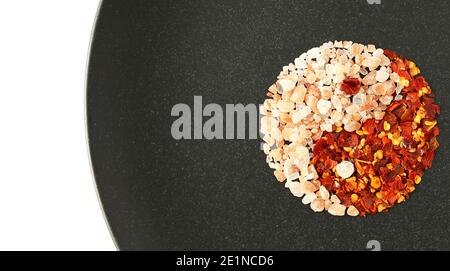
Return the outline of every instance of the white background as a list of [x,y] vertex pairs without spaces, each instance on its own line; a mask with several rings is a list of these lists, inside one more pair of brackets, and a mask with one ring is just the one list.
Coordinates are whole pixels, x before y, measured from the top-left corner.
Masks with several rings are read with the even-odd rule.
[[86,141],[84,106],[85,90],[85,72],[91,33],[100,0],[0,0],[0,206],[0,250],[116,250],[111,238],[98,201],[89,162]]

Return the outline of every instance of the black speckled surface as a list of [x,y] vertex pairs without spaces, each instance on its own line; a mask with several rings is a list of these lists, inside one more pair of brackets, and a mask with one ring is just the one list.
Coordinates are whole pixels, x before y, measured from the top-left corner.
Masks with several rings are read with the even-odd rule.
[[[88,80],[87,107],[89,140],[95,177],[107,217],[120,249],[128,250],[363,250],[370,239],[380,240],[384,250],[431,250],[450,249],[449,130],[448,124],[450,63],[448,54],[450,1],[382,0],[382,5],[368,5],[365,0],[255,1],[134,1],[104,0],[98,20],[91,52]],[[193,104],[193,95],[203,95],[203,103],[261,103],[265,97],[265,92],[283,66],[308,49],[334,39],[371,43],[383,48],[389,48],[416,61],[432,86],[443,113],[439,120],[441,146],[432,169],[427,172],[421,185],[407,202],[384,214],[363,218],[336,218],[326,214],[314,214],[275,181],[256,140],[191,140],[177,141],[171,138],[170,128],[174,118],[169,116],[172,106],[178,103]]]

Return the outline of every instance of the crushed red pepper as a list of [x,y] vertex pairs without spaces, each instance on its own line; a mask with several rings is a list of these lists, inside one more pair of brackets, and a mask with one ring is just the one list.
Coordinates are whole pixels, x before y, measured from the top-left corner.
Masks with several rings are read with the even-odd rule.
[[[352,205],[357,208],[361,216],[385,211],[398,203],[404,202],[415,189],[416,185],[420,183],[425,170],[431,167],[435,152],[439,145],[437,139],[439,132],[437,125],[436,116],[440,114],[440,107],[434,103],[434,96],[429,85],[414,62],[401,57],[389,50],[384,50],[385,55],[390,58],[392,71],[398,74],[404,87],[401,93],[403,98],[390,104],[382,120],[368,119],[356,133],[349,133],[341,128],[333,127],[333,132],[326,133],[316,142],[312,161],[317,171],[321,184],[334,194],[338,196],[342,204],[348,207]],[[352,177],[344,179],[336,175],[336,165],[344,160],[353,161],[356,171]],[[343,90],[348,94],[356,94],[355,89],[359,89],[357,80],[347,79],[343,84]]]
[[349,95],[354,95],[358,93],[360,89],[361,83],[358,78],[348,78],[344,80],[341,86],[342,91],[346,94]]

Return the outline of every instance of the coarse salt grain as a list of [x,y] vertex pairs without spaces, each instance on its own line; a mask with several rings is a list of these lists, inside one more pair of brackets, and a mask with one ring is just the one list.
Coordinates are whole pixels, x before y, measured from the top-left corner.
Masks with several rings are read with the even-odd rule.
[[354,96],[353,97],[353,104],[359,107],[360,106],[365,103],[366,99],[366,95],[363,93],[359,93]]
[[381,67],[379,71],[377,71],[376,78],[378,82],[384,82],[389,79],[390,75],[389,72],[388,72],[386,67]]
[[380,102],[385,105],[389,105],[392,102],[393,98],[392,96],[383,96],[380,98]]
[[357,216],[359,215],[359,211],[353,206],[350,206],[347,210],[347,214],[350,216]]
[[289,184],[289,188],[292,194],[296,197],[301,197],[305,194],[302,191],[301,186],[299,182],[292,182]]
[[280,112],[288,113],[289,112],[295,107],[295,103],[288,101],[279,100],[278,105]]
[[306,205],[312,203],[316,198],[317,200],[317,195],[314,193],[310,193],[308,194],[307,194],[303,197],[302,202],[302,203]]
[[313,193],[317,191],[317,188],[312,182],[308,181],[301,181],[300,184],[300,191],[305,194],[308,194]]
[[340,203],[341,202],[339,198],[335,195],[332,195],[330,198],[331,202],[334,203]]
[[346,207],[344,205],[336,203],[334,203],[328,208],[328,212],[332,215],[337,216],[343,216],[345,215]]
[[292,80],[288,79],[279,79],[277,83],[278,87],[281,92],[290,91],[294,88],[296,83]]
[[317,102],[317,107],[321,115],[326,115],[331,108],[332,105],[330,101],[322,99]]
[[315,212],[320,212],[324,211],[325,207],[325,203],[323,199],[317,198],[311,202],[311,209]]
[[330,195],[330,194],[327,189],[323,186],[321,186],[320,189],[320,194],[322,199],[325,200],[329,199]]
[[350,121],[344,125],[344,129],[348,132],[353,132],[357,130],[361,127],[361,124],[359,122],[355,121]]
[[349,161],[343,161],[336,166],[336,173],[341,177],[345,179],[351,177],[354,172],[354,164]]

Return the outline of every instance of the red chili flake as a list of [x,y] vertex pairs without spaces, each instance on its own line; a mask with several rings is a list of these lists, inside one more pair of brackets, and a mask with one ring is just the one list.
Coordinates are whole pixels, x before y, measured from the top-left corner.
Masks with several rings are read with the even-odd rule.
[[328,172],[323,174],[321,180],[320,178],[321,183],[328,191],[332,191],[333,190],[333,186],[334,182],[333,179],[329,173]]
[[424,106],[427,116],[434,119],[436,116],[436,114],[440,114],[440,107],[434,104],[428,104]]
[[345,131],[342,131],[339,136],[338,141],[338,145],[344,147],[350,147],[352,148],[358,145],[359,141],[358,136],[354,133],[349,133]]
[[411,102],[412,110],[414,110],[420,107],[421,103],[421,102],[419,98],[419,94],[416,92],[410,92],[406,95],[406,99]]
[[439,147],[439,144],[436,138],[437,137],[435,137],[431,139],[429,144],[430,150],[434,151],[435,150]]
[[[386,113],[383,120],[387,122],[391,125],[393,125],[397,123],[397,116],[394,114],[390,112],[386,112]],[[385,122],[380,122],[380,125],[383,125],[384,123]]]
[[369,135],[370,134],[374,134],[377,130],[377,125],[376,120],[372,119],[369,119],[362,125],[363,129],[367,131]]
[[425,168],[431,168],[432,164],[432,160],[434,159],[435,153],[434,151],[429,151],[427,152],[426,152],[422,159],[422,162]]
[[395,60],[397,58],[397,54],[396,54],[393,52],[387,49],[384,49],[384,54],[389,58],[392,60]]
[[328,146],[327,142],[325,138],[322,138],[316,142],[314,146],[313,151],[314,157],[317,157],[318,159],[323,156],[322,155],[323,151],[327,149],[328,147]]
[[400,124],[402,131],[402,136],[408,138],[408,139],[412,138],[413,135],[412,134],[414,129],[413,124],[413,122],[404,122]]
[[401,101],[395,101],[393,102],[388,106],[386,110],[387,112],[391,112],[397,109],[397,108],[403,104]]
[[394,190],[391,190],[387,191],[385,198],[389,203],[389,204],[394,205],[397,200],[398,196],[398,192]]
[[334,138],[333,134],[329,133],[330,134],[326,134],[325,137],[327,145],[327,146],[331,146],[334,145],[335,141],[335,136]]
[[416,88],[420,90],[421,89],[428,86],[428,84],[423,76],[417,76],[415,79],[415,84]]
[[361,83],[359,79],[357,78],[346,78],[341,85],[341,90],[348,95],[354,95],[358,93],[361,87]]
[[330,170],[335,167],[338,163],[338,162],[333,160],[329,158],[327,158],[325,162],[326,168]]

